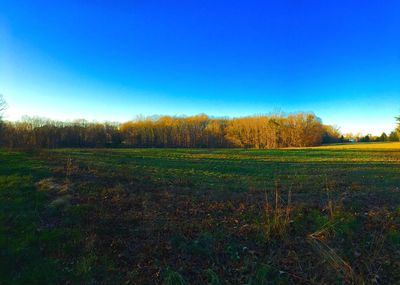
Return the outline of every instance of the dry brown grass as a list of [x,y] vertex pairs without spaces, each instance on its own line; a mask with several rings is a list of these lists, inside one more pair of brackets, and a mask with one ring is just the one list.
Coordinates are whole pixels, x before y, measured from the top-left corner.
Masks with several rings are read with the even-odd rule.
[[347,143],[337,144],[325,145],[313,147],[289,147],[284,149],[337,149],[335,150],[342,149],[369,149],[373,150],[378,149],[391,150],[389,149],[398,150],[400,149],[400,142],[360,142],[356,143]]
[[333,145],[329,145],[316,147],[316,148],[331,149],[396,149],[396,150],[400,149],[400,142],[371,142],[369,143],[350,143]]
[[281,188],[279,183],[277,180],[276,184],[275,191],[272,195],[270,203],[269,198],[268,192],[265,193],[265,197],[264,214],[265,212],[264,229],[265,237],[268,239],[272,237],[276,237],[281,238],[286,236],[288,229],[290,221],[291,207],[291,189],[289,189],[287,198],[286,203],[282,200]]

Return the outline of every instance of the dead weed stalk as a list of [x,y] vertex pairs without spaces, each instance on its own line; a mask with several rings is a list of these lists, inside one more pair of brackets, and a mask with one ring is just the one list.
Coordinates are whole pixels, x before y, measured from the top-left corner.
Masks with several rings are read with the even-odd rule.
[[292,208],[291,203],[291,197],[292,195],[291,186],[289,190],[286,203],[285,204],[282,198],[281,187],[279,181],[276,181],[275,186],[275,190],[271,198],[271,203],[269,200],[269,196],[268,192],[265,192],[265,196],[264,213],[265,217],[263,225],[265,237],[268,239],[272,237],[282,238],[286,236],[288,231],[290,220],[290,216]]

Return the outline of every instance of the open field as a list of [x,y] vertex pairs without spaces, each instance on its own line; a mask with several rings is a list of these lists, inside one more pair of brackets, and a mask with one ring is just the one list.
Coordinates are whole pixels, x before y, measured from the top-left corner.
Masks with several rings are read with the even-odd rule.
[[321,149],[323,148],[330,149],[394,149],[392,150],[400,149],[400,142],[372,142],[370,143],[352,143],[340,144],[316,147]]
[[61,149],[46,151],[22,152],[0,151],[0,284],[198,284],[394,284],[400,280],[400,143],[335,145],[315,148],[265,150],[245,149]]

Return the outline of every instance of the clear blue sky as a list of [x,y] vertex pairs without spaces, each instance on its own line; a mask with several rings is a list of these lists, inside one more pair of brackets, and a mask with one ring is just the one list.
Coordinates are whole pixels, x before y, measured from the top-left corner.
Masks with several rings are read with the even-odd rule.
[[395,127],[394,117],[400,113],[400,1],[345,1],[331,0],[253,1],[211,0],[199,1],[149,0],[115,1],[82,0],[58,1],[0,0],[0,91],[9,103],[8,119],[16,119],[25,114],[61,119],[84,118],[88,119],[122,121],[131,119],[138,115],[168,114],[172,115],[205,113],[216,116],[238,116],[281,111],[313,111],[326,123],[339,125],[343,132],[378,133],[391,130]]

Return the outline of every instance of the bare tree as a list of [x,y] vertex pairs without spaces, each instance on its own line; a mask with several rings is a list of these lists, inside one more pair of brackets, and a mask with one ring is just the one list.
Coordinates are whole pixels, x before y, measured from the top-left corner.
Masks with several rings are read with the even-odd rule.
[[[324,125],[313,113],[299,113],[287,115],[260,115],[229,119],[225,118],[211,118],[203,114],[187,117],[179,117],[163,116],[155,119],[151,118],[142,118],[121,124],[98,123],[85,121],[63,122],[53,121],[48,119],[35,117],[25,117],[20,121],[3,123],[1,130],[1,145],[8,147],[34,147],[45,148],[68,147],[116,147],[120,146],[141,147],[233,147],[256,148],[275,148],[319,145],[323,142],[323,138],[329,135],[334,140],[339,140],[340,132],[332,127]],[[4,102],[1,107],[4,111]]]
[[2,117],[3,113],[7,108],[7,104],[2,95],[0,93],[0,148],[3,144],[3,126]]
[[4,96],[0,94],[0,120],[2,117],[3,113],[7,108],[8,106],[6,102],[3,97]]
[[396,130],[399,135],[400,133],[400,116],[398,116],[397,118],[396,116],[397,125]]

